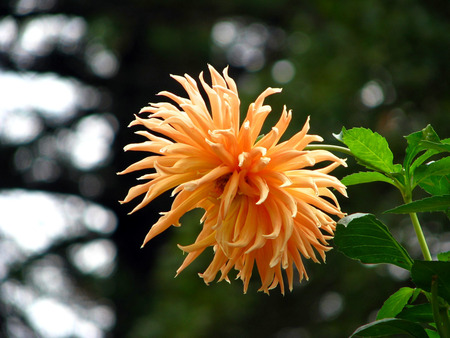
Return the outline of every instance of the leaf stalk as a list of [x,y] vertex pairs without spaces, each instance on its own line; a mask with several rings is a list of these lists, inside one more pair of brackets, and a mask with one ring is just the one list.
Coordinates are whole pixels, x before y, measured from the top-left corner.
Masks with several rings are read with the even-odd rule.
[[428,261],[431,261],[432,259],[428,246],[419,221],[416,213],[409,213],[410,217],[421,249],[424,259]]
[[311,145],[312,144],[305,146],[304,150],[325,150],[333,152],[334,151],[343,153],[350,156],[354,156],[350,149],[345,147],[332,145],[324,144],[315,144]]

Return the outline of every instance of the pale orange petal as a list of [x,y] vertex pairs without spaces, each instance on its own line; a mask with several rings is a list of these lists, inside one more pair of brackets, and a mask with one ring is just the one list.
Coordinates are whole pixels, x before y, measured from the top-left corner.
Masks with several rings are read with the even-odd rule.
[[[302,259],[308,259],[314,262],[325,261],[326,253],[330,248],[327,243],[333,236],[336,226],[335,217],[344,217],[334,191],[346,196],[346,187],[329,173],[340,165],[346,166],[345,161],[324,150],[303,150],[309,143],[322,141],[320,135],[309,135],[309,116],[301,130],[285,141],[279,143],[292,118],[292,112],[284,107],[278,122],[266,135],[258,138],[266,118],[273,108],[263,103],[268,96],[280,92],[282,89],[268,88],[249,105],[246,116],[240,124],[240,101],[236,83],[228,74],[227,68],[221,74],[208,65],[211,84],[206,83],[202,72],[199,77],[202,89],[191,76],[172,76],[186,90],[187,98],[163,91],[159,94],[174,102],[152,103],[142,109],[129,126],[146,128],[135,133],[145,138],[145,142],[126,145],[125,150],[153,153],[118,173],[122,174],[138,171],[145,171],[139,179],[149,181],[131,188],[122,203],[128,202],[141,195],[145,196],[132,211],[141,208],[165,192],[171,190],[174,199],[169,211],[164,213],[148,232],[144,244],[171,226],[180,226],[180,217],[194,208],[202,208],[201,229],[194,243],[178,247],[188,254],[178,270],[177,275],[188,266],[206,249],[212,250],[214,255],[211,263],[201,275],[207,285],[220,273],[219,281],[229,281],[233,268],[237,270],[236,277],[242,280],[246,294],[255,265],[261,281],[260,290],[266,293],[279,286],[281,293],[285,292],[283,273],[287,278],[289,290],[293,288],[294,270],[298,271],[299,280],[309,279]],[[207,94],[202,95],[200,88]]]

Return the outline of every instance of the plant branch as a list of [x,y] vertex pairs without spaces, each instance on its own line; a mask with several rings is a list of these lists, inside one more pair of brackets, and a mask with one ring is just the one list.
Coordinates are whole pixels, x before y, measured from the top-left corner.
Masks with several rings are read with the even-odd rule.
[[446,306],[440,309],[440,314],[442,322],[442,327],[444,331],[444,332],[449,333],[446,337],[450,337],[450,324],[448,307]]
[[[420,246],[424,259],[427,261],[431,261],[432,259],[423,231],[418,218],[417,213],[413,212],[409,214]],[[405,204],[412,203],[412,191],[411,186],[407,186],[404,190],[402,189],[401,191]],[[409,175],[406,178],[406,182],[411,182]]]
[[424,259],[428,261],[431,261],[432,259],[428,246],[419,221],[416,213],[409,213],[410,217],[421,249]]
[[[431,302],[433,315],[437,330],[441,338],[447,338],[449,337],[449,333],[448,328],[449,327],[445,328],[444,323],[442,319],[442,314],[443,314],[439,305],[438,292],[438,283],[437,276],[433,276],[431,284]],[[449,314],[445,313],[445,318],[446,316],[448,321],[448,315]]]
[[352,156],[354,156],[352,152],[351,152],[349,148],[339,146],[324,144],[315,144],[311,145],[307,145],[304,149],[305,150],[325,150],[329,151],[334,152],[334,151],[339,152]]

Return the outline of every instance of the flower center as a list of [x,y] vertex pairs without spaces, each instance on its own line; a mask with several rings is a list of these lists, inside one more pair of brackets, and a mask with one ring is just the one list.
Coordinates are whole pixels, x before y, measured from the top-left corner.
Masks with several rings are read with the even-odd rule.
[[216,179],[215,184],[215,191],[219,193],[220,194],[222,194],[224,189],[232,174],[233,173],[228,173]]
[[246,170],[249,172],[256,173],[263,169],[270,162],[270,158],[265,156],[267,152],[266,148],[262,147],[255,147],[249,152],[243,152],[238,155],[238,167],[242,170]]

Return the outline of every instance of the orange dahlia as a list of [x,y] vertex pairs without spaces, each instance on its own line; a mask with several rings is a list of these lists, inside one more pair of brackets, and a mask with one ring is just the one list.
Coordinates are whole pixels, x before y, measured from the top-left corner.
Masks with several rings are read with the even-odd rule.
[[[301,130],[287,141],[279,142],[291,119],[291,111],[284,109],[278,122],[265,136],[258,137],[265,119],[271,110],[270,106],[263,104],[265,98],[282,90],[268,87],[249,107],[245,120],[240,124],[240,102],[236,85],[225,69],[222,76],[210,65],[212,85],[207,84],[200,73],[200,81],[209,101],[209,107],[203,98],[195,80],[188,75],[172,77],[182,85],[190,98],[183,98],[168,92],[159,93],[177,103],[159,102],[143,108],[130,126],[141,125],[147,129],[135,132],[147,138],[145,142],[127,145],[124,150],[151,152],[151,155],[131,165],[120,174],[141,170],[152,170],[139,178],[148,182],[131,188],[123,204],[145,193],[143,200],[131,212],[135,212],[171,188],[175,197],[170,210],[164,213],[148,232],[143,245],[172,225],[180,227],[179,218],[194,208],[203,208],[202,228],[194,244],[178,247],[188,254],[176,274],[181,272],[208,247],[213,247],[214,257],[208,268],[200,275],[206,284],[214,280],[220,270],[220,280],[228,280],[228,274],[233,267],[238,271],[237,275],[243,282],[246,293],[255,264],[261,280],[261,290],[267,293],[278,285],[284,294],[283,269],[286,274],[290,291],[293,287],[294,265],[298,272],[300,281],[307,276],[302,258],[318,262],[317,253],[324,262],[328,239],[332,238],[336,223],[329,215],[344,216],[331,187],[346,196],[345,186],[336,178],[327,174],[340,165],[345,165],[345,161],[324,150],[304,150],[310,142],[323,141],[320,136],[307,134],[309,127],[309,117]],[[323,161],[332,162],[313,170],[316,164]]]

